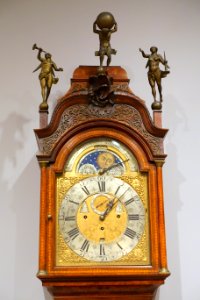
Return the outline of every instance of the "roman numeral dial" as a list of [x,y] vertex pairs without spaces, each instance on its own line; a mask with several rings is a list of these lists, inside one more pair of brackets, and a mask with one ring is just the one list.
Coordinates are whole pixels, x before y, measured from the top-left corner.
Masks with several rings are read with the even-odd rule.
[[78,255],[90,261],[107,262],[120,259],[126,254],[132,251],[137,244],[143,233],[145,221],[145,212],[143,204],[135,190],[127,183],[118,178],[107,175],[89,177],[75,184],[70,188],[65,196],[60,209],[58,222],[61,233],[67,246]]

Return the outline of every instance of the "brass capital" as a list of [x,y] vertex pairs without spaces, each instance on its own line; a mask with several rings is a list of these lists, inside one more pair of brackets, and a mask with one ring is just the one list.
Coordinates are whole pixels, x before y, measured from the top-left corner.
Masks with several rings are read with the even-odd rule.
[[44,276],[48,275],[47,274],[47,271],[45,270],[39,270],[37,273],[37,277]]
[[46,167],[48,167],[49,162],[47,161],[39,161],[39,164],[41,168]]
[[170,271],[166,268],[161,268],[159,271],[160,274],[166,274],[170,275]]
[[155,163],[157,167],[162,167],[164,165],[165,161],[166,160],[155,160]]

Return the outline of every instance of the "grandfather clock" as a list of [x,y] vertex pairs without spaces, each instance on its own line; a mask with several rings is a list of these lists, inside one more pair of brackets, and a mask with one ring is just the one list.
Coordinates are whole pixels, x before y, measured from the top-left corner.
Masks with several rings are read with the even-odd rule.
[[39,150],[37,157],[41,171],[40,226],[39,270],[37,275],[55,300],[80,299],[116,299],[151,300],[155,298],[156,290],[164,281],[169,274],[166,257],[166,246],[164,216],[162,167],[166,156],[163,149],[163,143],[167,130],[162,128],[162,113],[160,109],[153,109],[153,121],[144,102],[130,90],[126,71],[120,67],[108,65],[106,68],[93,66],[80,66],[74,71],[69,91],[57,102],[49,124],[47,120],[48,112],[46,107],[40,107],[40,129],[35,130]]

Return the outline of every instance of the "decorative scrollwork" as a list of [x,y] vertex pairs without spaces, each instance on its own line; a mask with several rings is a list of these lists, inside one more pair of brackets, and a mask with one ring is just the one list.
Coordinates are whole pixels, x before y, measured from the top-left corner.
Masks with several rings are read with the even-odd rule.
[[105,118],[109,117],[109,119],[116,120],[121,123],[127,125],[140,134],[149,144],[152,151],[155,155],[163,154],[162,144],[163,140],[162,138],[153,136],[152,134],[148,132],[143,123],[141,116],[137,110],[133,107],[129,105],[123,104],[115,104],[114,106],[110,106],[100,107],[91,105],[83,104],[75,104],[64,111],[61,117],[59,125],[52,135],[39,139],[39,147],[41,152],[46,155],[50,155],[50,154],[58,140],[64,135],[66,131],[73,127],[85,122],[96,120],[100,118]]

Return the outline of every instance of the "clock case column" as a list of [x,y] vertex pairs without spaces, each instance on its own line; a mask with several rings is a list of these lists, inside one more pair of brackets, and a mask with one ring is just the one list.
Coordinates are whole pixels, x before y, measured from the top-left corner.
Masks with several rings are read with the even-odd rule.
[[[53,300],[82,299],[89,297],[93,299],[131,299],[135,300],[146,299],[154,299],[157,288],[164,283],[165,278],[170,274],[167,267],[164,216],[162,168],[166,155],[164,154],[163,143],[167,130],[155,125],[161,125],[161,112],[157,119],[154,111],[154,123],[152,120],[144,101],[138,97],[129,89],[129,82],[125,70],[120,67],[111,67],[107,68],[107,74],[111,79],[110,93],[113,103],[102,107],[91,103],[91,78],[97,75],[97,67],[81,66],[74,71],[69,91],[58,101],[49,124],[43,124],[41,128],[35,130],[39,150],[37,157],[41,167],[41,195],[40,218],[40,252],[38,277],[53,296]],[[55,190],[56,174],[62,172],[66,159],[74,148],[82,141],[99,136],[109,137],[124,142],[137,157],[141,171],[149,172],[150,230],[151,264],[146,266],[102,266],[98,265],[90,267],[56,267],[55,262],[55,197]]]

